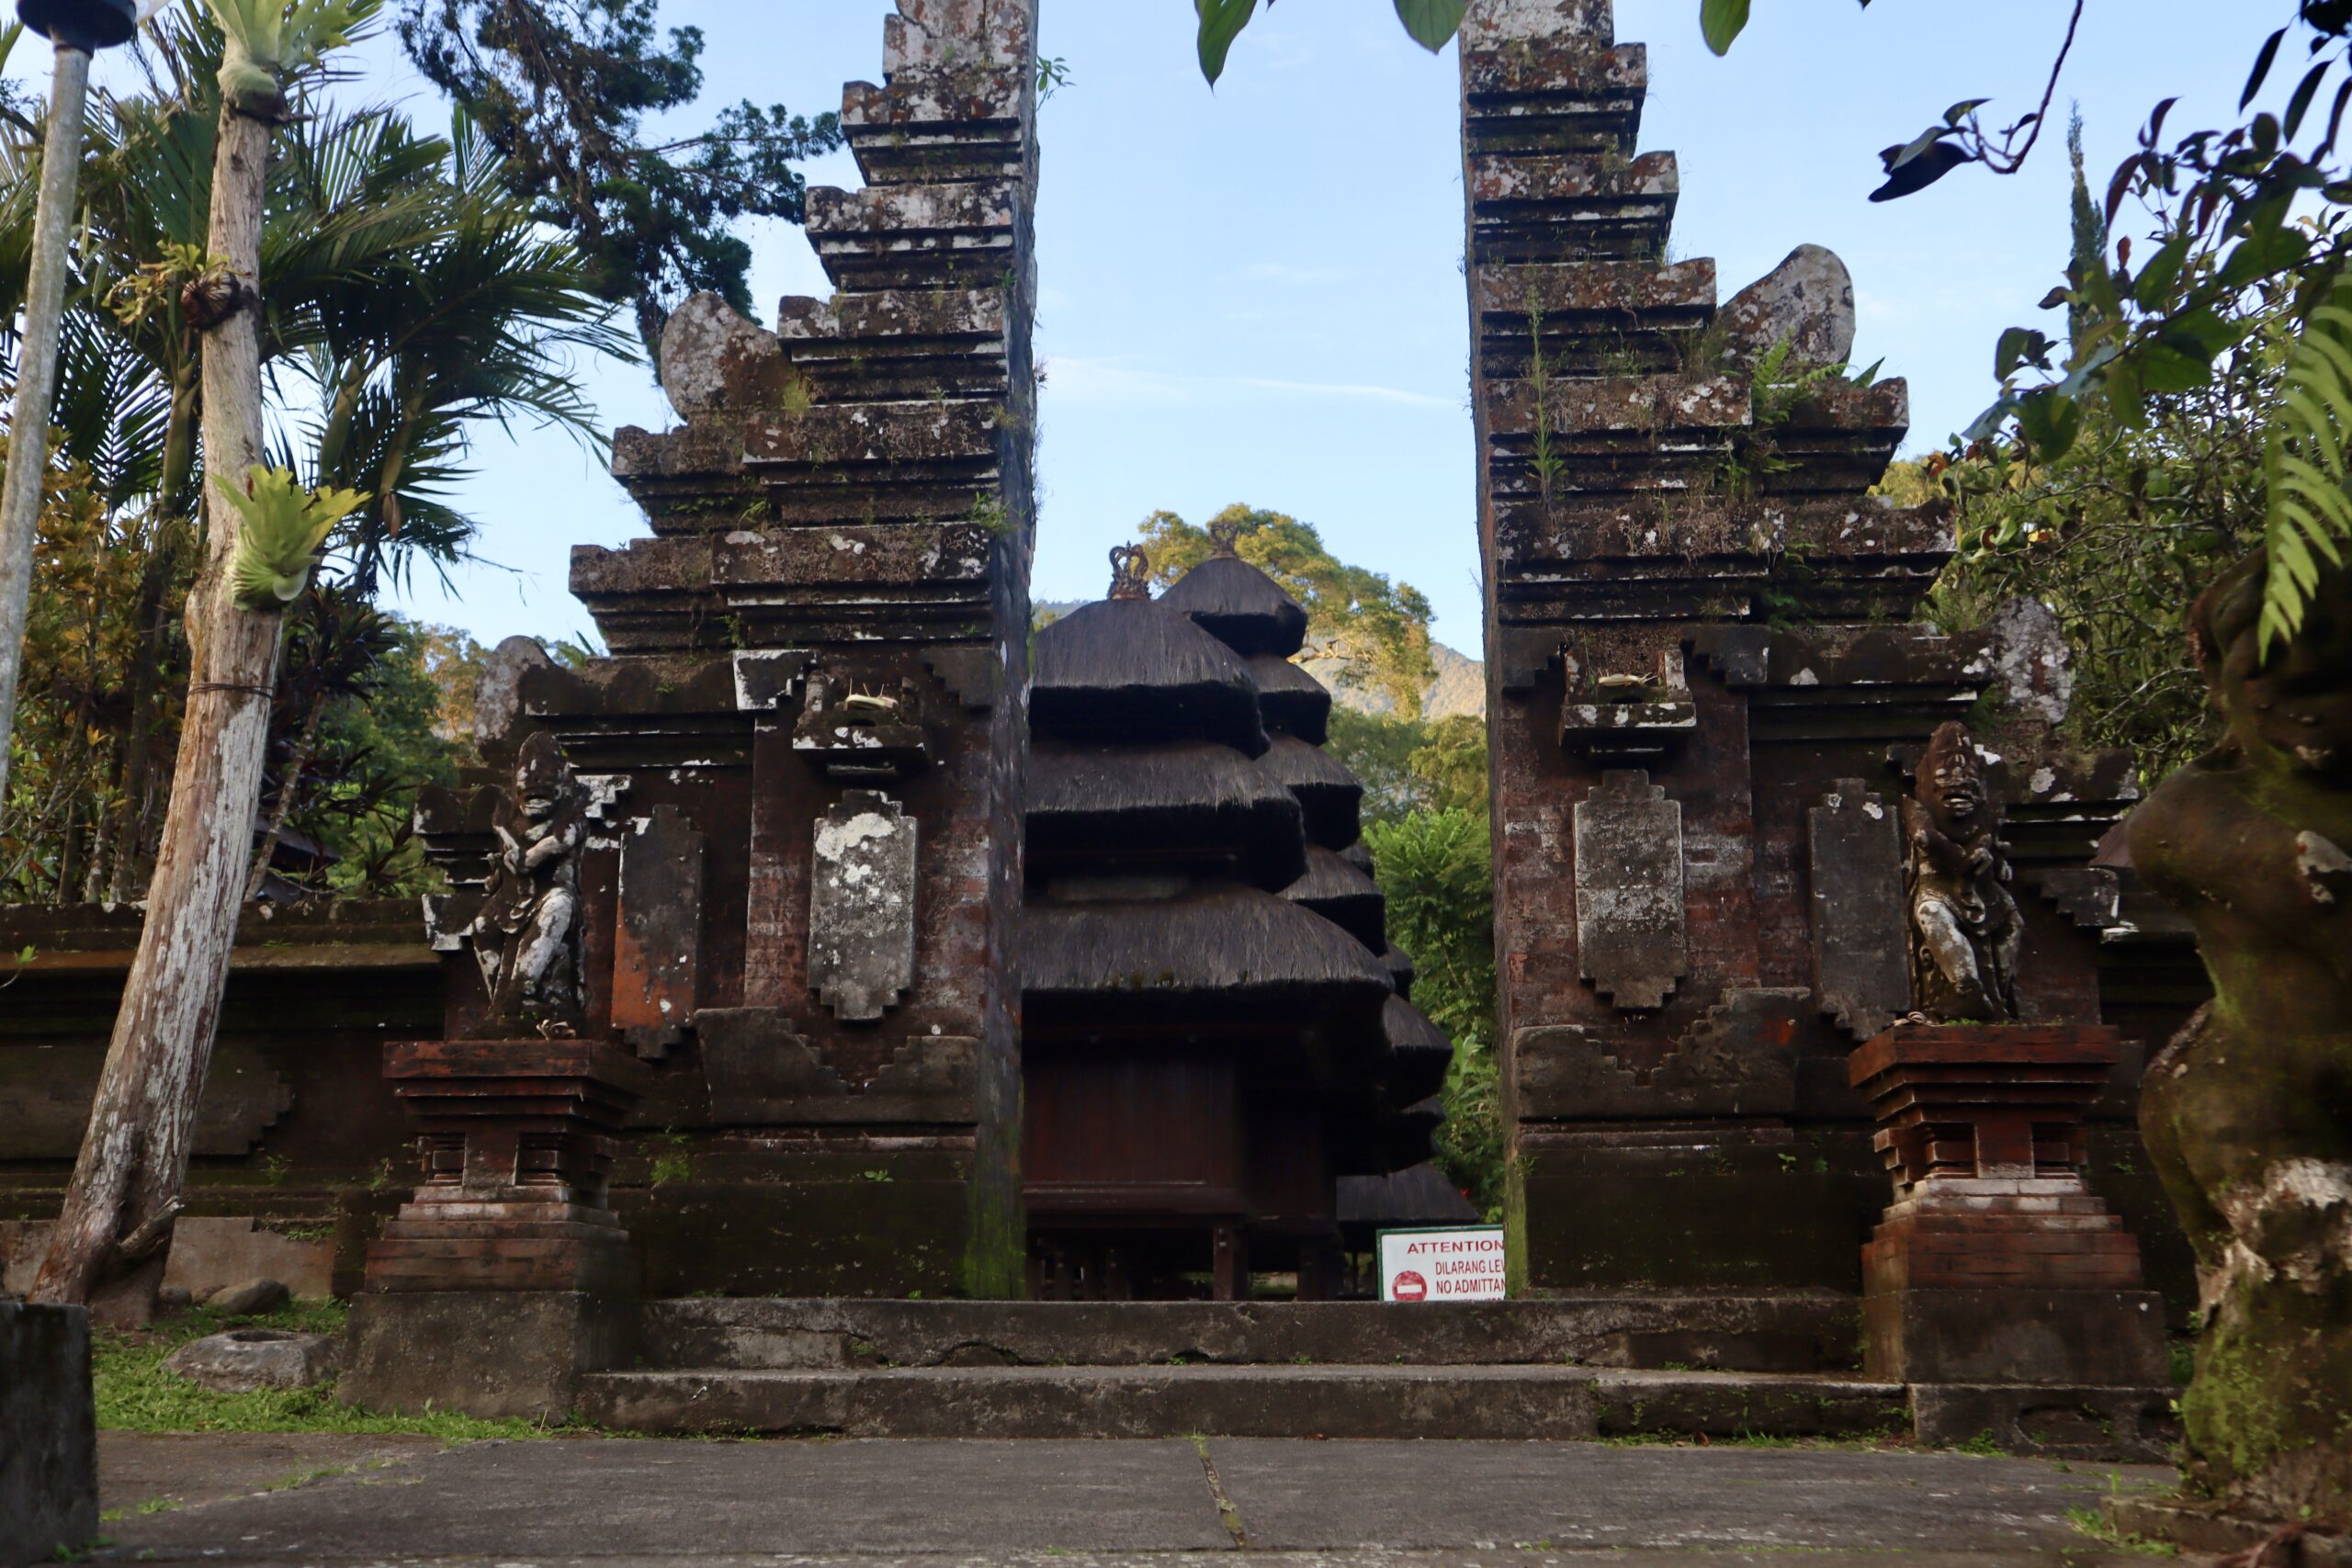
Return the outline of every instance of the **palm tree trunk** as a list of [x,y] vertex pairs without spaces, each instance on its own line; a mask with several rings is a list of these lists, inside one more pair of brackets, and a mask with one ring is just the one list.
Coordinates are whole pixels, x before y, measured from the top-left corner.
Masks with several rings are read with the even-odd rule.
[[246,612],[235,604],[229,568],[241,515],[217,493],[261,462],[264,447],[258,334],[258,254],[271,124],[235,108],[232,93],[221,109],[208,245],[239,284],[238,308],[207,332],[203,355],[203,440],[207,483],[215,489],[204,560],[188,608],[194,667],[173,785],[144,924],[81,1155],[31,1300],[85,1303],[109,1276],[131,1275],[103,1306],[119,1321],[150,1316],[186,1173],[193,1129],[230,964],[258,801],[280,637],[280,617]]
[[269,868],[283,834],[305,770],[312,755],[330,694],[323,689],[314,694],[300,732],[284,768],[278,791],[260,841],[254,853],[244,897],[249,900],[257,897],[267,878]]

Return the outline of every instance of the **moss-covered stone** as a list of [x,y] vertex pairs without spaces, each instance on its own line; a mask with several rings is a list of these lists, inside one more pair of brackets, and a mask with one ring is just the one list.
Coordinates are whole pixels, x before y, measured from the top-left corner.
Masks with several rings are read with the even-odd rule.
[[2143,1128],[2150,1156],[2180,1214],[2196,1255],[2205,1322],[2194,1382],[2183,1400],[2189,1484],[2241,1514],[2290,1521],[2352,1525],[2352,862],[2342,846],[2352,845],[2352,573],[2328,573],[2300,636],[2266,660],[2257,633],[2264,578],[2258,556],[2218,582],[2191,615],[2193,640],[2229,729],[2223,744],[2164,782],[2132,820],[2132,849],[2141,874],[2194,922],[2217,995],[2151,1067],[2142,1093]]

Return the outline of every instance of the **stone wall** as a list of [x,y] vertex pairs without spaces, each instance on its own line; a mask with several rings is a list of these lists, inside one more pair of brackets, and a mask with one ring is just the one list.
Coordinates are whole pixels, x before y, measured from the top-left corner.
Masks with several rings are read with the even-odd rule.
[[[406,1186],[412,1134],[380,1074],[385,1042],[438,1024],[442,976],[410,899],[312,907],[252,906],[243,919],[190,1165],[187,1216],[177,1228],[167,1283],[196,1291],[266,1274],[310,1296],[356,1288],[368,1238]],[[0,1266],[11,1289],[28,1286],[79,1147],[140,927],[135,909],[0,908]]]

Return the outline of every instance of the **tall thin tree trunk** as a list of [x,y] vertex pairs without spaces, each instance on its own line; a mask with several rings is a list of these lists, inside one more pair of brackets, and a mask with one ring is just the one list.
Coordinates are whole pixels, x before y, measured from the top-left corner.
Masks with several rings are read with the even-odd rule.
[[53,79],[27,294],[24,338],[19,346],[18,381],[11,420],[11,457],[0,492],[0,802],[6,800],[10,739],[17,707],[36,537],[48,464],[49,427],[58,371],[62,301],[68,276],[68,248],[74,213],[90,61],[87,51],[62,44],[55,48]]
[[212,525],[187,615],[194,657],[187,711],[147,912],[80,1158],[31,1298],[39,1302],[87,1302],[110,1277],[131,1276],[98,1304],[109,1316],[134,1321],[150,1315],[189,1157],[191,1137],[229,969],[259,795],[281,630],[279,616],[247,613],[234,604],[230,567],[241,514],[219,496],[223,486],[242,484],[264,454],[258,330],[258,255],[271,124],[236,109],[232,92],[222,105],[208,243],[239,284],[238,306],[206,333],[202,373],[204,455]]

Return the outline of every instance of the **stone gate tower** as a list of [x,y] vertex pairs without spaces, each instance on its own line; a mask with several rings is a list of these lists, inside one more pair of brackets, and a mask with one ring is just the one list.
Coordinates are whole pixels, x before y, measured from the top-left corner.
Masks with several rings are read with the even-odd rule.
[[[611,654],[566,669],[521,638],[502,647],[482,699],[484,758],[515,783],[426,802],[421,824],[458,889],[435,913],[435,944],[449,953],[447,1043],[571,1039],[616,1055],[565,1067],[638,1094],[609,1196],[652,1293],[1018,1296],[1023,1288],[1017,964],[1033,512],[1035,0],[902,0],[886,24],[885,85],[850,84],[842,118],[866,186],[809,192],[806,231],[836,288],[830,299],[787,299],[771,333],[709,295],[688,299],[668,325],[659,367],[678,425],[617,433],[613,469],[643,510],[652,537],[573,552],[571,589],[593,613]],[[431,1230],[426,1190],[376,1250],[371,1292],[548,1289],[548,1281],[452,1267],[457,1252],[499,1255],[509,1236]],[[561,886],[500,849],[534,759],[568,770],[584,827]],[[394,1062],[407,1095],[449,1102],[428,1080],[513,1073],[507,1058],[449,1051]],[[576,987],[499,979],[502,935],[510,976],[535,940],[570,944],[548,974],[577,976]],[[565,1124],[584,1177],[574,1206],[605,1202],[590,1132]]]
[[1679,185],[1674,155],[1636,150],[1648,73],[1644,48],[1614,41],[1611,0],[1474,0],[1462,36],[1468,258],[1488,666],[1498,933],[1519,1287],[1859,1287],[1859,1244],[1884,1201],[1865,1106],[1847,1082],[1847,1055],[1910,1009],[1896,803],[1919,750],[1942,720],[1969,716],[1994,759],[2028,896],[2028,1016],[2052,1022],[2098,1021],[2096,935],[2114,896],[2086,862],[2130,790],[2129,759],[2068,757],[2047,746],[2066,703],[2066,651],[2046,610],[2013,605],[1983,632],[1950,637],[1913,615],[1953,547],[1942,509],[1901,510],[1869,497],[1906,431],[1905,384],[1846,375],[1853,333],[1852,286],[1836,256],[1809,245],[1720,310],[1713,261],[1667,259]]

